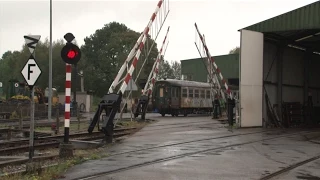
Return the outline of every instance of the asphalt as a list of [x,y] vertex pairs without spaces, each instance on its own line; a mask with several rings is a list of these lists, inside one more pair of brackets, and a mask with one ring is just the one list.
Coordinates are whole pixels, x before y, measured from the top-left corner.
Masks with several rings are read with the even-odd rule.
[[[320,179],[319,163],[320,159],[320,145],[319,141],[320,133],[319,129],[271,129],[253,128],[237,129],[231,130],[227,128],[220,121],[214,120],[207,116],[183,117],[161,117],[156,114],[149,114],[146,116],[158,121],[147,126],[135,134],[121,142],[113,145],[108,151],[111,156],[98,160],[92,160],[73,167],[64,174],[64,179],[125,180],[161,180],[165,179],[180,180],[192,180],[197,179],[201,180],[224,179],[258,179],[262,178],[285,179],[308,179],[308,177],[316,177]],[[292,168],[296,163],[300,163],[298,167]],[[272,177],[273,173],[277,173]]]

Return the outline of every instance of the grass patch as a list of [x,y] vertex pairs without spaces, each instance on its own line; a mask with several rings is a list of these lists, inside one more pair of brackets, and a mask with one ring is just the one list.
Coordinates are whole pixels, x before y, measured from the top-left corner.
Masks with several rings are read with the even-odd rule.
[[119,122],[116,124],[124,127],[135,127],[139,125],[140,124],[142,124],[134,120],[133,121],[127,120],[123,120]]

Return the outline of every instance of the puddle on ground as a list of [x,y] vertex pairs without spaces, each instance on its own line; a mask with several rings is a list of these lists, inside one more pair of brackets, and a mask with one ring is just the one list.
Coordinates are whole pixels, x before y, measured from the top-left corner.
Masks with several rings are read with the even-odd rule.
[[299,153],[302,154],[306,154],[306,153],[300,150],[296,150],[296,148],[294,151]]
[[207,155],[203,154],[196,154],[194,155],[189,156],[191,157],[205,157]]
[[193,131],[186,131],[171,133],[174,134],[181,134],[185,135],[192,134],[212,134],[212,131],[206,130],[197,130]]
[[143,156],[139,156],[135,158],[141,159],[146,158],[148,158]]
[[108,158],[110,159],[105,159],[108,161],[116,161],[116,159]]

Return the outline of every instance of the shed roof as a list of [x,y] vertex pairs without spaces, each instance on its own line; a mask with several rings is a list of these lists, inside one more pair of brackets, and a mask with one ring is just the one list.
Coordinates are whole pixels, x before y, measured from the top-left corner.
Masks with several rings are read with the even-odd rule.
[[320,43],[320,1],[318,1],[299,8],[266,20],[252,25],[242,29],[260,32],[264,33],[265,37],[266,37],[275,41],[280,41],[299,46],[303,48],[311,48],[320,51],[319,47]]

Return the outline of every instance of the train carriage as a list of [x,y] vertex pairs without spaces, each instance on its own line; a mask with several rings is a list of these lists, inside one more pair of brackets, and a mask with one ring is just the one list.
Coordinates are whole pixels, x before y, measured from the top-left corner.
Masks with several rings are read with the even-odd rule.
[[164,80],[160,80],[155,83],[155,87],[153,92],[152,99],[153,108],[157,110],[163,117],[166,114],[170,114],[174,116],[181,114],[185,115],[200,111],[208,112],[212,112],[212,103],[210,97],[210,85],[207,83],[179,80],[169,79]]
[[[153,109],[160,113],[163,117],[167,114],[171,114],[173,116],[177,116],[182,113],[185,117],[189,114],[200,113],[198,112],[207,113],[211,113],[213,109],[211,97],[210,92],[210,84],[208,83],[191,81],[170,79],[166,79],[164,80],[160,80],[156,82],[152,96],[152,101]],[[232,86],[232,91],[237,90],[237,87]]]

